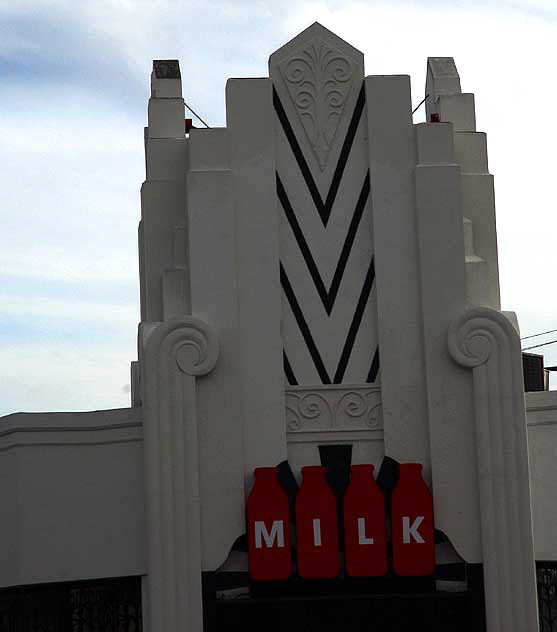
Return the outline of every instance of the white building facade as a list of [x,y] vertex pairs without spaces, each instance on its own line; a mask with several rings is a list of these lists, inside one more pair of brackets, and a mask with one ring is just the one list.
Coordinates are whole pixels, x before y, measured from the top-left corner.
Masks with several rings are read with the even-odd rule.
[[[154,61],[145,137],[146,179],[142,186],[139,237],[141,304],[137,362],[132,362],[132,406],[128,409],[82,413],[13,414],[1,419],[0,440],[2,562],[0,568],[1,630],[116,630],[165,632],[262,628],[347,629],[479,630],[521,632],[557,630],[557,458],[557,392],[524,393],[517,317],[500,309],[493,178],[488,172],[486,135],[476,130],[473,94],[463,94],[453,58],[429,58],[426,77],[426,123],[413,124],[409,76],[365,76],[363,55],[317,22],[269,57],[269,78],[229,79],[226,88],[227,127],[186,130],[181,78],[177,61]],[[323,465],[340,499],[352,465],[373,464],[387,498],[396,481],[399,464],[419,463],[433,498],[436,571],[426,578],[397,577],[390,567],[386,577],[356,583],[341,570],[337,579],[318,583],[295,576],[283,582],[255,582],[249,577],[246,538],[246,506],[256,468],[277,466],[283,487],[293,503],[302,466]],[[39,629],[41,607],[51,619]]]

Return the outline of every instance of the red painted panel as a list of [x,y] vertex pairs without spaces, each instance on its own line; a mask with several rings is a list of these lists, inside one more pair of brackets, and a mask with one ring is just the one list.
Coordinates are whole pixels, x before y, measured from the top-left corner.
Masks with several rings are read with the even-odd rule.
[[374,465],[353,465],[351,469],[351,479],[343,500],[344,516],[346,572],[352,577],[379,576],[386,574],[388,568],[386,534],[384,496],[376,484],[373,475]]
[[302,467],[303,481],[296,497],[296,526],[298,569],[298,574],[304,578],[332,578],[338,576],[340,567],[336,497],[325,479],[325,468],[320,466]]
[[424,576],[433,574],[435,569],[435,556],[433,506],[433,501],[431,493],[422,477],[422,465],[416,464],[400,464],[399,479],[391,497],[391,525],[392,533],[393,565],[395,573],[402,576]]
[[256,580],[273,580],[286,579],[290,577],[292,570],[289,502],[287,496],[278,482],[278,470],[274,466],[255,469],[255,483],[247,502],[247,527],[249,547],[249,572],[251,577]]

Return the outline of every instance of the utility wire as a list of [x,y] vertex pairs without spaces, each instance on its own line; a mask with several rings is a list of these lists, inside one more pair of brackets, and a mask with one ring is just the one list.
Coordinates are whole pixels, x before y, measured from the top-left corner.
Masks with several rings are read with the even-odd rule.
[[557,339],[552,341],[551,341],[535,345],[521,349],[524,351],[540,347],[552,344],[557,343]]
[[[185,107],[202,123],[204,124],[206,128],[210,129],[210,127],[188,104],[184,99],[184,101]],[[426,94],[424,98],[414,109],[412,112],[412,115],[422,106],[429,97],[429,94]]]
[[412,115],[414,115],[414,114],[428,98],[429,96],[429,94],[426,94],[426,95],[422,101],[416,106],[412,112]]
[[210,127],[194,110],[184,101],[185,106],[200,122],[204,124],[206,128],[210,129]]
[[535,334],[527,336],[521,338],[521,340],[525,340],[531,338],[540,336],[551,333],[557,332],[557,329],[553,329],[555,330],[551,330]]

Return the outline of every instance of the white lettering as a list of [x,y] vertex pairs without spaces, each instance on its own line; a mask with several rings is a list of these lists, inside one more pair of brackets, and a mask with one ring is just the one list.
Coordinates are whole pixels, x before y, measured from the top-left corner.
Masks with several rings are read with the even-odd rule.
[[410,517],[405,516],[402,518],[403,524],[403,543],[408,545],[411,541],[411,537],[413,537],[416,543],[426,543],[422,537],[418,531],[419,526],[420,526],[424,519],[424,516],[418,516],[410,526]]
[[278,521],[273,521],[270,534],[268,533],[264,521],[255,521],[255,548],[262,548],[263,545],[262,540],[264,541],[267,548],[273,548],[275,539],[276,539],[278,548],[284,547],[284,529],[282,520],[276,520]]
[[320,519],[313,519],[313,530],[314,546],[321,546],[321,536]]
[[374,540],[372,537],[368,538],[365,533],[365,518],[361,517],[357,519],[358,529],[358,541],[360,545],[365,544],[374,544]]

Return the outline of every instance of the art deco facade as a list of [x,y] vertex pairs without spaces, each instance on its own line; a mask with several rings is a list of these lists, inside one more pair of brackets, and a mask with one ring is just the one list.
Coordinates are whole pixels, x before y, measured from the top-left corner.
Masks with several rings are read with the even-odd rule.
[[[154,62],[145,136],[146,168],[139,233],[141,305],[137,361],[132,363],[132,406],[128,409],[82,413],[13,414],[1,419],[0,440],[2,562],[0,566],[0,630],[149,630],[308,629],[368,629],[487,630],[491,632],[534,632],[537,628],[536,561],[544,630],[552,630],[556,606],[552,565],[557,558],[557,397],[551,392],[524,394],[519,336],[515,315],[500,311],[493,179],[488,170],[485,134],[475,130],[474,94],[463,94],[452,57],[427,60],[426,123],[413,124],[409,77],[364,75],[363,54],[316,23],[270,56],[268,78],[229,80],[226,87],[226,128],[185,130],[181,77],[177,61]],[[246,503],[256,468],[278,466],[282,485],[293,502],[302,466],[323,465],[340,498],[352,465],[374,464],[383,493],[390,495],[400,464],[420,463],[434,502],[436,571],[420,580],[393,575],[358,584],[343,575],[324,585],[295,577],[271,585],[249,579],[246,536]]]

